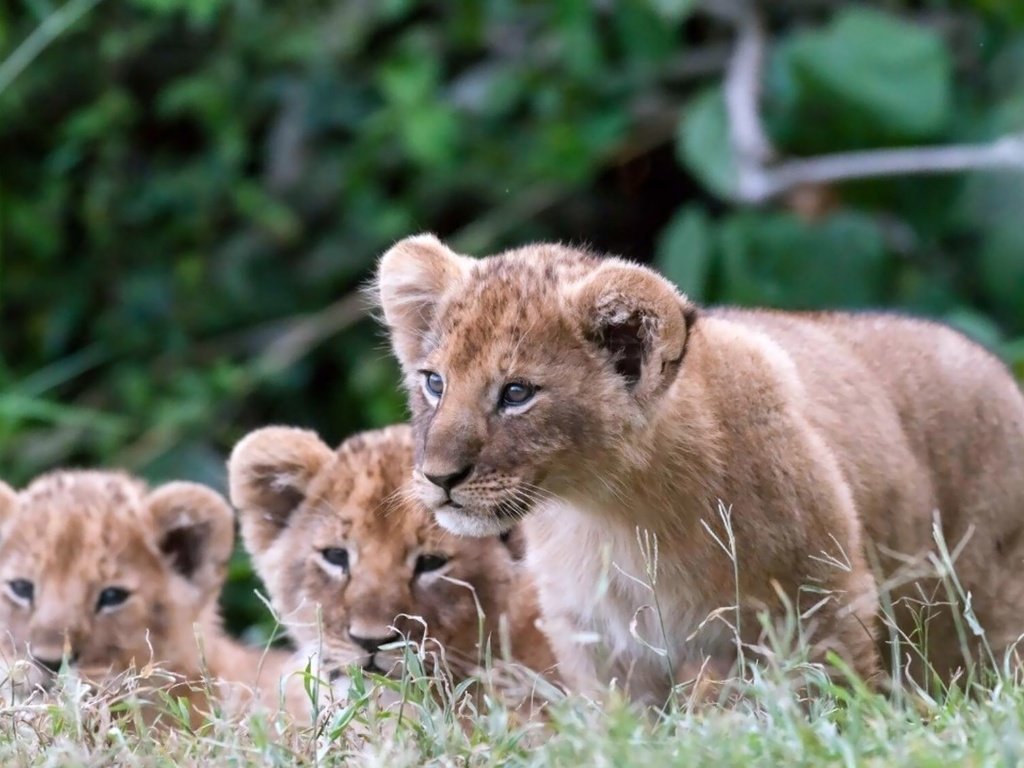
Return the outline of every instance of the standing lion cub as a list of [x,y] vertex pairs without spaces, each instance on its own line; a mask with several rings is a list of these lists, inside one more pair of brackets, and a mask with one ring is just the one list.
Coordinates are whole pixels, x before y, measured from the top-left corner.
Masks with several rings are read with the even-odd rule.
[[[869,559],[894,581],[896,616],[905,639],[924,644],[909,610],[915,601],[949,602],[947,591],[927,575],[905,584],[898,567],[933,550],[933,518],[951,551],[958,547],[957,572],[997,661],[1024,629],[1024,398],[1003,366],[987,352],[946,327],[894,316],[699,309],[649,268],[556,245],[535,245],[477,261],[454,253],[430,234],[402,240],[379,263],[378,297],[408,389],[415,435],[415,488],[446,529],[470,536],[493,535],[525,519],[529,563],[538,583],[542,613],[565,679],[579,689],[594,690],[614,679],[639,700],[659,701],[703,664],[726,670],[735,660],[734,623],[744,643],[760,642],[759,610],[781,618],[789,605],[799,610],[814,660],[833,651],[866,678],[880,671],[877,585]],[[936,605],[927,622],[927,659],[947,677],[963,660],[953,617]],[[652,579],[638,545],[638,528],[658,544],[657,571]],[[730,559],[727,517],[734,537],[736,569]]]
[[336,679],[354,665],[379,674],[393,673],[403,657],[402,640],[420,644],[429,669],[434,658],[442,657],[448,669],[460,677],[480,665],[486,644],[498,658],[505,621],[513,658],[540,672],[554,664],[543,634],[536,628],[537,613],[535,590],[498,536],[471,541],[443,531],[406,488],[413,464],[411,432],[405,424],[351,436],[333,451],[313,432],[297,428],[269,427],[254,431],[236,445],[229,461],[230,494],[240,514],[242,536],[275,606],[303,654],[319,656],[320,671]]
[[143,482],[120,472],[78,470],[53,472],[39,477],[19,493],[0,482],[0,647],[0,660],[27,688],[46,686],[64,663],[95,682],[110,681],[127,672],[158,666],[175,679],[171,694],[188,697],[198,710],[208,709],[207,684],[228,702],[246,701],[259,682],[272,692],[282,653],[239,646],[222,631],[216,605],[234,540],[233,512],[218,493],[195,483],[173,482],[150,491]]

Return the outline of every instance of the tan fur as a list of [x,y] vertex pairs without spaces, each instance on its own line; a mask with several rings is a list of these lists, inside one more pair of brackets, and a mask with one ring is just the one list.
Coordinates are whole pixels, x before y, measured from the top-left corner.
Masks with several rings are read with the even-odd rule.
[[[199,709],[209,708],[205,695],[207,675],[224,698],[241,703],[260,679],[268,683],[282,655],[244,648],[230,640],[221,628],[216,605],[234,539],[232,511],[218,494],[196,483],[174,482],[150,491],[143,482],[120,472],[60,471],[41,476],[19,493],[0,483],[0,625],[5,662],[29,661],[27,683],[45,686],[53,678],[43,662],[56,667],[64,656],[82,676],[101,682],[130,671],[158,667],[178,680],[171,693],[190,697]],[[99,608],[98,597],[108,586],[128,590],[128,597],[121,605]],[[11,582],[20,579],[32,582],[32,599],[25,600],[14,593]]]
[[[501,658],[501,621],[508,620],[512,657],[540,671],[554,664],[543,635],[536,626],[538,611],[533,587],[497,536],[482,540],[465,540],[443,531],[406,489],[412,466],[411,431],[404,425],[352,436],[334,452],[311,431],[273,426],[252,432],[235,447],[229,462],[231,497],[240,514],[242,536],[276,608],[302,652],[322,658],[320,670],[335,678],[353,664],[392,673],[402,655],[402,650],[369,651],[350,637],[396,641],[396,632],[423,646],[427,663],[441,653],[458,677],[481,663],[481,639],[491,647],[494,658]],[[437,555],[448,559],[442,569],[416,574],[417,557]],[[323,555],[327,549],[344,549],[349,559],[347,568],[329,563]],[[477,601],[486,619],[481,629]]]
[[[409,390],[416,442],[415,488],[443,526],[461,534],[490,535],[523,518],[546,626],[567,681],[589,691],[615,678],[638,699],[663,702],[671,683],[685,678],[706,661],[720,671],[736,658],[731,633],[722,621],[704,618],[736,602],[732,562],[711,534],[728,543],[718,504],[730,511],[738,558],[741,637],[747,643],[761,639],[754,612],[765,608],[780,617],[787,602],[808,614],[804,622],[817,661],[834,649],[863,676],[874,677],[879,669],[876,583],[867,556],[877,559],[885,578],[896,574],[904,556],[920,561],[932,548],[932,515],[937,509],[950,550],[966,539],[956,567],[998,657],[1024,629],[1024,583],[1018,575],[1024,555],[1024,398],[1007,372],[991,355],[946,327],[887,315],[811,314],[698,309],[651,269],[554,245],[536,245],[478,261],[454,254],[430,235],[397,243],[380,261],[378,279],[381,308]],[[946,677],[963,661],[948,615],[937,613],[929,629],[930,661]],[[914,634],[904,599],[923,593],[945,601],[934,580],[925,579],[894,590],[903,631]],[[502,387],[511,380],[539,387],[527,406],[510,410],[498,405]],[[638,526],[658,540],[658,569],[652,590],[637,538]],[[426,478],[471,470],[448,494]],[[432,402],[422,370],[444,377],[444,395]],[[636,639],[667,650],[667,660]],[[733,609],[718,616],[735,622]]]

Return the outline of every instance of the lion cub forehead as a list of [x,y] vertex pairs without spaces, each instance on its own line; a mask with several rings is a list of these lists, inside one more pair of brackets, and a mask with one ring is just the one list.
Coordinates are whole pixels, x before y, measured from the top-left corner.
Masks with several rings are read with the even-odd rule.
[[550,300],[550,309],[558,309],[561,305],[559,299],[567,286],[583,278],[601,264],[602,260],[585,252],[550,244],[528,246],[476,261],[463,291],[453,297],[448,312],[484,302],[489,317],[499,315],[510,307],[522,307],[527,301],[533,310]]
[[59,471],[37,477],[19,496],[19,513],[31,519],[43,521],[49,517],[64,518],[68,520],[89,518],[112,524],[125,524],[142,522],[141,509],[147,486],[141,481],[123,473],[86,470],[74,471]]
[[336,484],[350,494],[359,495],[374,493],[381,495],[394,493],[408,482],[413,462],[413,435],[407,424],[402,424],[375,431],[358,434],[346,440],[337,450],[335,466],[328,470]]
[[509,251],[476,262],[465,284],[445,301],[434,345],[442,351],[447,367],[460,370],[478,368],[481,356],[489,358],[491,367],[501,367],[521,360],[534,341],[541,338],[548,342],[566,330],[566,300],[569,287],[588,276],[605,261],[586,252],[557,245],[541,244]]
[[413,463],[413,437],[409,426],[404,424],[352,436],[340,446],[333,461],[324,468],[311,494],[312,503],[348,528],[355,526],[353,532],[378,533],[383,536],[393,535],[404,529],[428,528],[434,525],[431,516],[413,497],[410,486]]
[[146,487],[142,482],[122,473],[82,470],[78,471],[59,471],[40,476],[18,495],[18,506],[10,535],[2,544],[10,544],[5,557],[19,555],[13,562],[23,562],[23,557],[41,564],[44,570],[54,576],[61,574],[82,578],[108,567],[111,559],[126,551],[145,552],[145,520],[142,511]]

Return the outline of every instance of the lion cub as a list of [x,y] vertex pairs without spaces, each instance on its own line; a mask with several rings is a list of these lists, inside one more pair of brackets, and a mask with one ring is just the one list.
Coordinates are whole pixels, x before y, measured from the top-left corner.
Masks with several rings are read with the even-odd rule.
[[154,665],[174,677],[171,694],[188,697],[199,708],[206,707],[204,678],[213,678],[226,699],[246,699],[259,681],[271,686],[275,668],[284,658],[281,653],[242,647],[228,638],[221,629],[216,604],[234,539],[232,510],[218,494],[199,484],[175,481],[150,491],[142,481],[116,471],[59,471],[41,476],[19,493],[0,482],[0,644],[9,673],[22,669],[24,687],[47,686],[64,662],[90,680],[114,682],[120,674]]
[[[997,661],[1013,647],[1024,626],[1024,397],[1005,368],[988,352],[946,327],[896,316],[699,309],[650,268],[557,245],[537,245],[478,260],[456,254],[431,235],[403,239],[380,259],[377,285],[383,313],[408,391],[417,448],[413,487],[444,528],[463,535],[492,536],[524,519],[530,567],[537,580],[544,622],[568,684],[598,691],[614,678],[637,699],[659,702],[704,664],[727,670],[735,660],[734,626],[748,649],[761,643],[758,611],[781,619],[791,607],[800,612],[811,658],[823,662],[833,650],[866,679],[880,671],[877,587],[868,552],[890,585],[903,638],[924,644],[913,614],[924,596],[936,604],[927,621],[928,661],[947,678],[963,661],[957,626],[942,604],[950,600],[934,569],[906,573],[903,566],[934,551],[933,520],[957,558],[957,573]],[[651,574],[653,540],[657,542],[657,573]],[[914,657],[903,642],[900,665]]]
[[394,672],[404,650],[387,647],[404,638],[422,644],[426,661],[442,654],[450,671],[461,676],[480,665],[483,642],[489,643],[496,659],[500,655],[503,631],[506,626],[513,659],[541,672],[554,663],[544,637],[535,625],[538,612],[532,587],[498,536],[473,540],[450,535],[434,523],[429,512],[406,489],[413,462],[411,430],[402,425],[352,436],[333,451],[312,431],[272,426],[254,431],[236,445],[229,461],[230,495],[240,514],[242,536],[275,606],[302,652],[321,657],[321,671],[335,679],[353,664],[381,674]]

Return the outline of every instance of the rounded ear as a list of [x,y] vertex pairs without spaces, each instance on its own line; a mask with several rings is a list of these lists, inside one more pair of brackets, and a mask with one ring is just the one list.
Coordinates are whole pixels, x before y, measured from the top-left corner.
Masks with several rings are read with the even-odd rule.
[[228,462],[230,497],[233,504],[239,511],[240,526],[245,547],[253,554],[259,554],[269,548],[287,525],[292,514],[305,499],[309,484],[334,456],[334,452],[312,431],[282,427],[266,427],[250,433],[235,446]]
[[9,485],[0,480],[0,528],[12,517],[16,510],[18,498],[17,494]]
[[646,400],[663,392],[674,379],[685,354],[690,329],[696,318],[696,307],[668,281],[650,269],[618,260],[608,260],[575,287],[570,305],[583,336],[608,358],[615,371],[638,400]]
[[158,549],[174,570],[195,586],[205,600],[216,594],[222,585],[234,542],[234,522],[232,510],[220,494],[205,486],[189,482],[172,482],[158,488],[149,494],[145,501],[153,528]]
[[379,262],[376,280],[377,298],[382,309],[385,323],[390,331],[392,345],[399,362],[407,369],[415,366],[422,351],[423,340],[430,332],[441,298],[460,284],[474,261],[452,251],[432,234],[422,234],[401,240],[382,256]]

